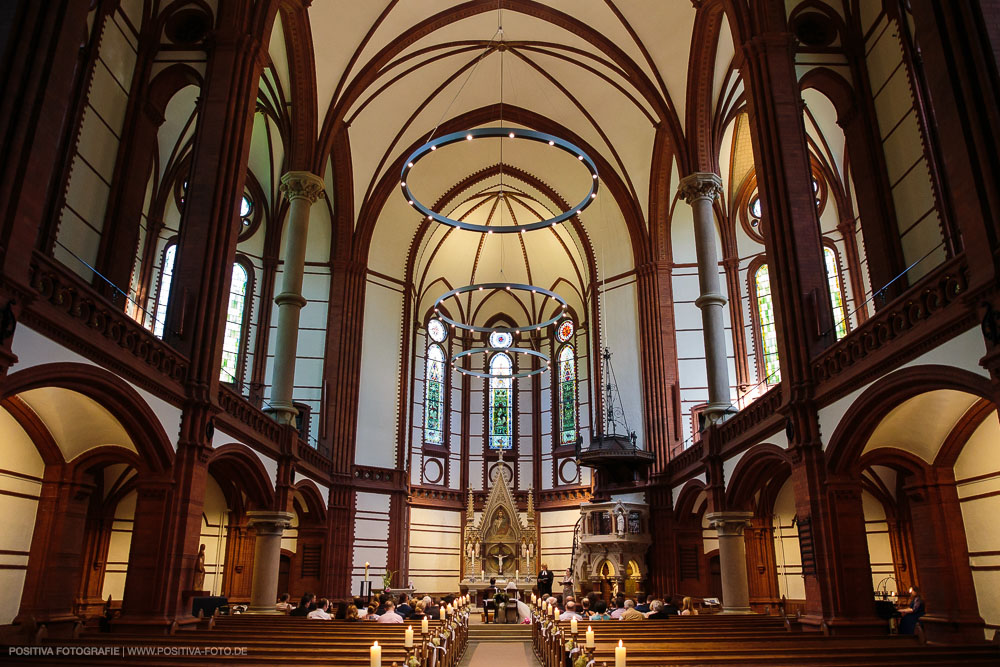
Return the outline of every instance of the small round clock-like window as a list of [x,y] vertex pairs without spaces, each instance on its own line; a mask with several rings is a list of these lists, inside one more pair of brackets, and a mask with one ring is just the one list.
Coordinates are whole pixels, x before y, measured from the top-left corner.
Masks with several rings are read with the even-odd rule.
[[497,348],[501,349],[509,347],[513,341],[513,337],[510,332],[502,331],[494,331],[489,336],[488,341],[490,348]]
[[447,328],[440,320],[433,319],[428,322],[427,331],[430,338],[434,341],[439,343],[444,341],[447,337],[448,333]]
[[568,319],[561,322],[558,326],[556,333],[556,337],[559,342],[563,343],[569,340],[572,336],[574,332],[574,322]]

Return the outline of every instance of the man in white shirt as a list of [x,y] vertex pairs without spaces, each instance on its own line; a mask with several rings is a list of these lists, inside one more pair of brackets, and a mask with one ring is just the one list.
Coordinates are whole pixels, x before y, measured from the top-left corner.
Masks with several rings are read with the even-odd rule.
[[582,618],[576,611],[576,607],[575,602],[571,601],[566,603],[566,608],[564,612],[559,616],[559,621],[565,621],[573,619],[581,620]]
[[328,599],[324,598],[321,598],[318,603],[316,609],[310,612],[306,618],[313,619],[332,620],[332,616],[328,613],[329,603]]
[[393,602],[387,601],[385,604],[385,612],[377,618],[377,623],[403,623],[403,619],[399,614],[395,613],[395,606]]

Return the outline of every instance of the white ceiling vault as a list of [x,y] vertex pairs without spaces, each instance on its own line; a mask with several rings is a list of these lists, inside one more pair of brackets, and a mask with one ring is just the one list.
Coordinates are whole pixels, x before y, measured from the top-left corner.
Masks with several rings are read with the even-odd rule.
[[[319,164],[330,154],[339,185],[333,206],[354,225],[354,255],[375,271],[411,284],[419,313],[424,313],[443,285],[455,287],[479,280],[511,279],[552,289],[558,280],[569,285],[558,290],[581,312],[596,281],[630,271],[649,256],[651,228],[664,223],[687,152],[684,130],[695,88],[714,109],[731,70],[734,50],[724,16],[709,43],[691,44],[705,10],[689,0],[368,0],[361,2],[313,0],[306,10],[312,59],[292,57],[294,31],[280,29],[281,15],[270,38],[271,70],[284,87],[312,76]],[[514,237],[426,227],[397,190],[401,163],[414,148],[449,131],[500,125],[548,131],[583,147],[599,165],[601,191],[597,201],[570,224]],[[455,215],[491,225],[537,220],[577,202],[589,186],[586,174],[560,151],[525,142],[496,140],[479,140],[445,149],[416,168],[409,179],[425,205],[448,207]],[[511,207],[495,205],[502,172]],[[692,71],[705,81],[690,81]]]

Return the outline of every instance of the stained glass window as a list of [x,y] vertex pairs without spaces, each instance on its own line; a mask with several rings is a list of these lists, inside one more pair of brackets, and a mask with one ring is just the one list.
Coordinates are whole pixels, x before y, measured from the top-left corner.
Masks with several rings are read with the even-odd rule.
[[573,334],[574,330],[574,324],[572,320],[567,319],[560,323],[557,329],[556,336],[557,340],[562,343],[568,341]]
[[510,332],[500,331],[494,331],[489,336],[488,341],[491,348],[507,348],[513,343],[513,337]]
[[243,325],[245,316],[247,299],[247,289],[249,280],[246,268],[241,263],[234,263],[226,319],[219,381],[230,383],[238,383],[240,378],[238,368],[243,335]]
[[448,335],[447,328],[441,320],[433,319],[428,322],[427,330],[429,337],[434,341],[439,343],[444,341]]
[[433,342],[427,349],[425,384],[425,412],[424,431],[426,443],[439,445],[443,444],[445,392],[445,356],[442,347]]
[[574,348],[570,345],[566,345],[561,348],[558,358],[558,388],[560,444],[565,445],[575,443],[577,436],[575,388],[576,382],[576,370]]
[[759,322],[759,330],[764,362],[765,380],[767,384],[774,384],[780,381],[780,371],[778,354],[776,325],[767,264],[762,264],[755,274],[755,289]]
[[824,247],[824,253],[826,269],[831,297],[831,301],[837,340],[843,338],[847,333],[847,315],[840,281],[839,268],[836,253],[832,248]]
[[513,364],[510,355],[501,352],[496,354],[490,359],[489,368],[490,374],[496,376],[489,379],[489,448],[494,449],[510,449],[512,445],[512,428],[513,380],[509,377],[502,377],[512,375]]
[[153,327],[154,335],[159,338],[163,338],[165,324],[173,270],[176,254],[176,244],[171,243],[164,252],[158,293],[155,312],[155,319]]
[[251,226],[253,218],[253,202],[246,193],[241,199],[240,210],[240,225],[241,231]]

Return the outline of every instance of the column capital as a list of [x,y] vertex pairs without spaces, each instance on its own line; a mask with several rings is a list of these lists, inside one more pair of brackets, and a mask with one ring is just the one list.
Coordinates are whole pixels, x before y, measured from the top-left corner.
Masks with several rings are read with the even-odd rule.
[[713,512],[705,515],[710,527],[716,528],[720,536],[742,536],[744,528],[750,525],[751,520],[754,516],[752,512],[730,511],[724,512]]
[[288,171],[282,177],[279,189],[290,202],[296,199],[307,199],[311,205],[318,199],[325,197],[325,185],[323,179],[309,171]]
[[246,514],[248,521],[248,525],[256,530],[258,536],[267,535],[281,535],[285,529],[291,525],[294,515],[288,512],[274,511],[248,511]]
[[681,196],[689,205],[700,199],[706,199],[712,202],[723,191],[721,176],[711,172],[695,172],[681,179],[678,186],[678,191]]

